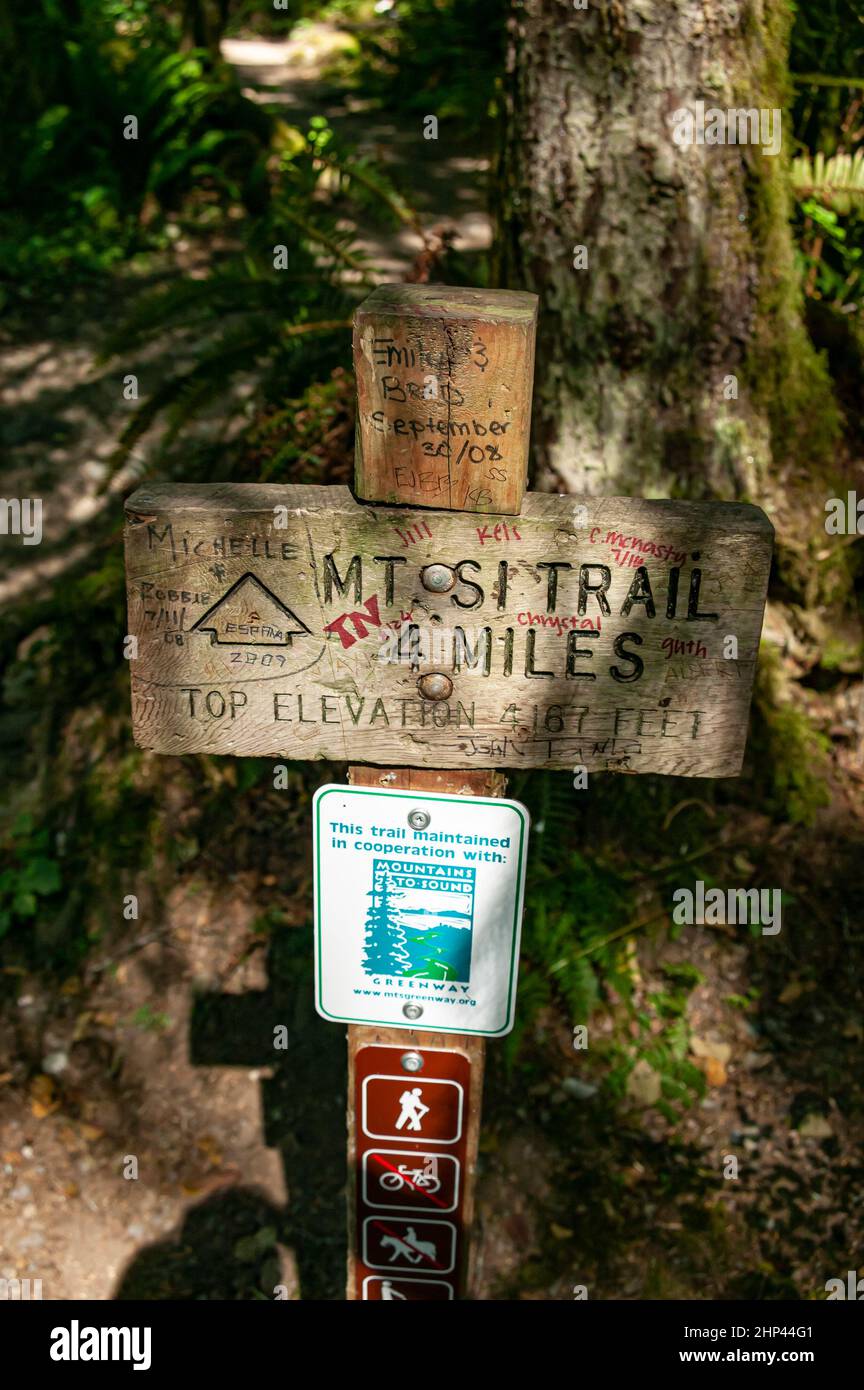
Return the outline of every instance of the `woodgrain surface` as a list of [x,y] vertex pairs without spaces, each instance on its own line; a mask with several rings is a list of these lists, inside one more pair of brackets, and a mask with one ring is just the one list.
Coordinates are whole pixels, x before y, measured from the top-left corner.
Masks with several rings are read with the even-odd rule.
[[[141,746],[165,753],[207,752],[443,768],[550,767],[721,776],[740,772],[771,557],[773,529],[761,510],[747,505],[527,495],[519,518],[359,505],[345,488],[221,484],[212,486],[148,485],[127,501],[129,632],[138,638],[138,656],[130,662],[135,736]],[[430,565],[447,566],[452,588],[434,593],[424,586]],[[429,674],[444,676],[444,698],[430,698]]]
[[354,325],[354,360],[358,398],[356,446],[356,490],[360,497],[378,501],[496,513],[518,513],[526,484],[538,298],[530,293],[430,285],[383,285],[356,309]]

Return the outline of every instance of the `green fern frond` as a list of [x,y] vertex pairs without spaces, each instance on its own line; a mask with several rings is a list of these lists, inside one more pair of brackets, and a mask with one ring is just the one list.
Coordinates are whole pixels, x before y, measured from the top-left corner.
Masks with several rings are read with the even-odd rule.
[[217,272],[203,280],[179,280],[150,294],[143,295],[118,327],[105,341],[100,358],[103,362],[117,355],[126,354],[177,327],[189,332],[211,323],[223,323],[228,315],[271,311],[275,323],[279,317],[279,310],[273,306],[277,284],[234,268],[230,273]]
[[[166,422],[153,463],[162,460],[187,424],[209,404],[217,400],[223,403],[222,418],[223,430],[244,408],[246,402],[231,393],[231,382],[244,372],[258,372],[263,340],[260,319],[250,319],[222,333],[189,370],[174,375],[140,404],[123,432],[109,461],[105,487],[113,475],[129,460],[136,445],[160,416]],[[346,333],[350,326],[349,318],[281,324],[273,332],[269,347],[292,352],[295,347],[293,339],[307,340],[313,334]],[[298,354],[304,351],[297,343]]]
[[353,238],[346,234],[337,234],[316,225],[292,210],[282,207],[281,216],[287,221],[299,228],[309,240],[330,252],[334,259],[351,269],[359,272],[364,278],[364,283],[371,286],[372,282],[367,259],[356,252],[352,252],[347,248],[352,244]]
[[819,152],[812,155],[808,152],[795,158],[792,165],[792,180],[796,195],[800,198],[814,197],[842,213],[848,213],[853,206],[864,200],[864,151],[859,150],[853,155],[841,153],[828,157]]
[[[368,157],[358,156],[348,159],[319,154],[315,157],[340,174],[344,183],[350,186],[357,202],[373,211],[382,203],[392,214],[396,220],[416,230],[420,228],[420,217],[394,186],[381,172],[379,166]],[[357,186],[371,196],[371,200],[358,195]]]
[[545,866],[552,867],[560,860],[560,844],[569,842],[573,822],[576,797],[568,777],[547,772],[540,774],[537,785],[538,797],[538,808],[534,818],[533,831],[533,843],[537,860]]
[[[225,418],[226,424],[241,407],[240,401],[232,411],[230,394],[226,389],[233,377],[243,370],[254,367],[256,353],[260,350],[260,334],[256,324],[230,334],[226,334],[187,372],[173,376],[143,401],[122,433],[109,463],[109,478],[128,458],[135,445],[160,415],[166,415],[169,421],[169,435],[173,440],[179,431],[208,400],[222,397],[225,403]],[[160,453],[165,449],[167,437],[161,441]]]

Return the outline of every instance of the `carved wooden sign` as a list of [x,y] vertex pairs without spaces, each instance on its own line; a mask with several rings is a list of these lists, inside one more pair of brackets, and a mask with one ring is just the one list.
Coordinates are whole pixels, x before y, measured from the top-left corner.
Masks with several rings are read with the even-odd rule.
[[760,509],[740,504],[577,498],[528,493],[518,518],[357,504],[345,487],[221,485],[146,485],[126,502],[129,633],[137,638],[137,657],[131,662],[135,737],[140,746],[165,753],[206,752],[443,768],[544,767],[722,776],[740,772],[770,564],[773,529]]
[[357,387],[356,481],[358,495],[371,500],[491,513],[518,513],[525,487],[533,381],[534,353],[538,299],[533,293],[500,290],[395,284],[381,286],[355,311],[354,358]]

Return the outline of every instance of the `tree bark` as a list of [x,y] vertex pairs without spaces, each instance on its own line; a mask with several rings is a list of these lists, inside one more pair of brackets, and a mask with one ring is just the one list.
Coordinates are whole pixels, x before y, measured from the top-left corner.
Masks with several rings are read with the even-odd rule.
[[[783,110],[781,154],[765,155],[761,144],[676,144],[672,114],[682,108],[784,108],[790,7],[787,0],[589,0],[582,10],[571,0],[511,0],[503,152],[499,178],[499,284],[534,290],[540,297],[533,445],[537,485],[587,493],[766,499],[772,488],[770,465],[792,453],[810,458],[833,439],[838,419],[826,370],[805,333],[789,223],[788,160],[792,128]],[[587,269],[573,268],[579,246],[587,253]]]

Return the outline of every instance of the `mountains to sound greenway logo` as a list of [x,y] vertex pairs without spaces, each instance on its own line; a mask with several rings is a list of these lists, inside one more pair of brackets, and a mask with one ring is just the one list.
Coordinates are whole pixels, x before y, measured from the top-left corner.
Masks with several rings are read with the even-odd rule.
[[365,929],[362,968],[367,975],[387,975],[408,978],[469,983],[470,975],[476,869],[457,865],[424,865],[396,859],[373,859],[372,880]]

